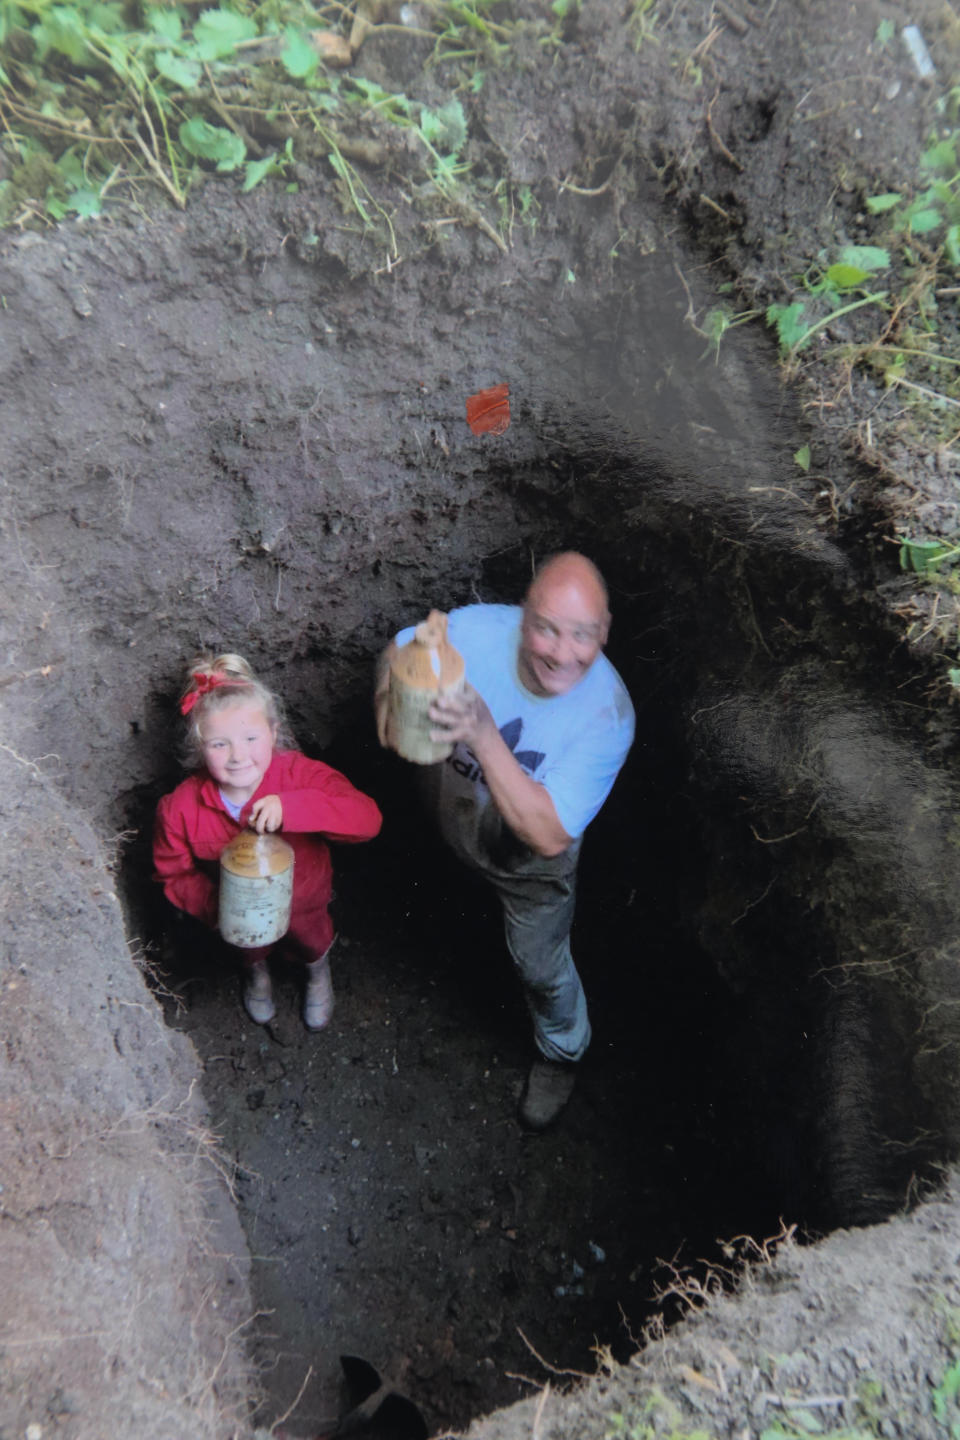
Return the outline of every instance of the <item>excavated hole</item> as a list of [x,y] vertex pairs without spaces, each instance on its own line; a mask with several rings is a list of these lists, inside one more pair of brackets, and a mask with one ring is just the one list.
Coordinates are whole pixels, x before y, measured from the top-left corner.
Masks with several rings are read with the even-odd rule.
[[[523,1395],[557,1370],[593,1373],[600,1347],[626,1359],[671,1272],[660,1261],[723,1260],[716,1237],[776,1235],[783,1220],[809,1234],[886,1215],[901,1198],[918,1155],[884,1150],[880,1132],[912,1130],[916,1107],[904,1100],[896,1114],[874,1094],[874,1063],[886,1022],[872,1000],[822,978],[834,949],[821,913],[760,872],[749,825],[728,823],[751,800],[749,776],[717,789],[715,760],[698,754],[690,717],[698,685],[713,709],[717,673],[738,674],[745,690],[757,682],[757,653],[731,608],[729,571],[705,576],[693,527],[655,540],[620,520],[636,477],[597,489],[597,558],[612,580],[615,623],[609,651],[638,702],[638,744],[585,848],[574,947],[589,993],[595,1040],[576,1095],[561,1124],[544,1136],[523,1135],[513,1113],[531,1051],[526,1020],[490,900],[436,845],[417,807],[412,769],[377,750],[367,709],[374,654],[336,645],[310,659],[318,689],[337,674],[327,758],[382,802],[386,826],[376,843],[337,849],[338,1011],[329,1032],[309,1037],[299,1025],[297,975],[278,966],[279,1016],[267,1031],[246,1022],[230,960],[203,934],[156,911],[146,921],[179,1006],[167,999],[170,1022],[191,1035],[206,1065],[206,1095],[226,1151],[238,1164],[237,1194],[254,1261],[254,1353],[262,1369],[264,1422],[285,1411],[304,1385],[292,1425],[309,1434],[340,1411],[340,1354],[363,1355],[421,1407],[431,1430],[454,1427]],[[506,539],[502,553],[479,566],[477,592],[489,601],[518,597],[528,572],[528,547]],[[424,604],[456,604],[448,575],[424,567],[416,583]],[[528,538],[538,552],[577,542],[576,530],[546,519]],[[147,907],[143,851],[129,862],[134,909]],[[766,606],[761,569],[750,600],[756,625]],[[745,885],[746,903],[725,893],[731,875]],[[789,608],[778,562],[776,606]],[[715,947],[717,916],[726,904],[724,941]],[[782,665],[761,654],[766,684]],[[835,1097],[850,1075],[857,1103]],[[801,559],[793,586],[805,606]],[[516,476],[497,481],[523,491]]]

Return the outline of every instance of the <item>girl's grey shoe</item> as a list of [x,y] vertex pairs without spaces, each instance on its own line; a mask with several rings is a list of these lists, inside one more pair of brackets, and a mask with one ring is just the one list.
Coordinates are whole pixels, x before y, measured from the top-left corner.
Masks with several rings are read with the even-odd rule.
[[243,1004],[250,1018],[258,1025],[263,1025],[273,1019],[276,1013],[269,970],[265,962],[252,966],[248,972],[243,992]]
[[304,999],[303,1014],[304,1023],[309,1030],[316,1031],[323,1029],[329,1023],[334,1007],[334,997],[331,978],[329,960],[324,957],[306,966],[307,982]]

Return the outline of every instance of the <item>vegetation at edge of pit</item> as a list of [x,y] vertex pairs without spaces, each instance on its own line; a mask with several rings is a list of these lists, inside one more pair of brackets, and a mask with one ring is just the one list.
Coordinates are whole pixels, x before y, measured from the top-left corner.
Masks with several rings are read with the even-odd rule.
[[[960,436],[960,87],[955,85],[935,103],[940,122],[919,159],[917,173],[892,190],[863,195],[863,211],[875,225],[874,244],[848,245],[820,253],[794,281],[786,298],[759,310],[735,311],[727,301],[713,307],[697,327],[719,360],[721,342],[730,329],[762,316],[776,333],[783,365],[789,374],[805,362],[815,338],[820,345],[817,360],[837,363],[845,385],[857,370],[880,382],[886,392],[897,392],[900,407],[888,430],[896,427],[900,444],[943,461]],[[897,538],[901,570],[910,573],[918,589],[930,596],[929,603],[906,602],[902,613],[916,617],[907,638],[921,640],[930,635],[955,658],[945,671],[952,695],[960,691],[960,568],[960,531],[932,534],[914,517]],[[865,421],[864,447],[871,452],[882,428],[880,419]],[[896,28],[885,20],[875,37],[880,47],[891,42]],[[794,457],[801,469],[810,470],[810,450],[804,446]],[[839,339],[848,330],[857,338]]]
[[[315,7],[306,0],[247,0],[202,10],[198,4],[127,0],[0,0],[0,177],[0,227],[38,228],[71,216],[97,218],[116,193],[137,201],[146,186],[159,186],[179,208],[203,171],[236,175],[245,191],[273,176],[295,191],[294,161],[324,155],[347,208],[397,256],[391,218],[352,164],[358,150],[367,164],[407,162],[422,190],[464,209],[474,204],[464,187],[467,120],[460,96],[482,88],[486,66],[500,62],[520,22],[493,19],[505,0],[422,0],[429,27],[381,24],[378,0],[330,0]],[[436,109],[342,72],[371,33],[402,30],[432,42],[429,64],[439,68],[449,98]],[[499,229],[474,210],[468,217],[503,247],[502,232],[517,222],[535,227],[538,204],[529,186],[511,187],[501,179],[491,190]],[[575,0],[555,0],[549,20],[541,23],[541,43],[555,41]],[[377,136],[403,131],[412,139],[410,146],[378,147]],[[360,129],[375,140],[356,140]]]
[[[832,1440],[875,1440],[887,1433],[886,1424],[893,1419],[905,1434],[910,1430],[910,1419],[891,1407],[883,1383],[867,1375],[858,1382],[855,1395],[806,1399],[800,1393],[787,1397],[771,1389],[770,1401],[780,1412],[758,1432],[758,1440],[800,1440],[809,1435],[826,1435]],[[680,1407],[665,1395],[661,1389],[656,1387],[630,1405],[628,1413],[618,1409],[607,1416],[604,1440],[717,1440],[715,1430],[706,1427],[686,1428]],[[951,1440],[960,1440],[960,1358],[948,1365],[936,1385],[930,1380],[929,1409],[938,1430]],[[721,1394],[713,1379],[682,1366],[685,1379]],[[842,1421],[839,1414],[841,1404],[854,1410],[857,1422],[851,1426]],[[775,1357],[771,1357],[772,1369],[776,1369]]]

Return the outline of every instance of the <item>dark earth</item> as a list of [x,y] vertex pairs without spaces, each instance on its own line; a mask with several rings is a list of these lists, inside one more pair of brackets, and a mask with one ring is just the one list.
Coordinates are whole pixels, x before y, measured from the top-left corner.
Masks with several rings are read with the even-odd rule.
[[[957,74],[960,22],[950,4],[829,3],[585,5],[563,24],[521,0],[500,17],[523,22],[466,106],[472,186],[456,203],[436,193],[372,113],[356,136],[387,149],[363,175],[396,234],[364,226],[320,154],[299,161],[296,191],[206,178],[181,215],[145,193],[101,219],[0,238],[2,629],[3,996],[0,1437],[244,1437],[282,1422],[292,1437],[331,1432],[344,1405],[339,1356],[360,1355],[421,1409],[430,1432],[496,1437],[947,1436],[958,1432],[960,1206],[950,1177],[959,1134],[956,713],[944,688],[942,635],[911,645],[906,629],[931,603],[898,568],[895,538],[910,505],[952,525],[958,466],[949,445],[923,453],[901,397],[830,359],[842,323],[787,377],[760,318],[709,344],[701,323],[720,293],[759,311],[831,245],[871,239],[862,197],[910,182]],[[378,749],[369,708],[374,660],[394,631],[437,606],[519,598],[536,560],[565,545],[593,554],[612,584],[611,653],[638,708],[637,746],[585,846],[575,942],[596,1038],[568,1112],[546,1135],[524,1134],[514,1118],[531,1044],[490,901],[438,849],[419,812],[412,769]],[[337,1013],[321,1036],[302,1029],[295,972],[282,972],[277,1020],[258,1030],[240,1008],[238,980],[217,942],[166,910],[150,878],[149,831],[157,798],[178,781],[176,697],[184,662],[200,648],[241,650],[286,699],[296,740],[378,798],[386,821],[376,842],[336,850]],[[432,44],[391,29],[364,42],[355,73],[438,106],[467,73],[427,63]],[[512,424],[503,436],[470,434],[465,397],[501,381],[510,383]],[[907,18],[922,28],[938,69],[922,82],[898,35]]]

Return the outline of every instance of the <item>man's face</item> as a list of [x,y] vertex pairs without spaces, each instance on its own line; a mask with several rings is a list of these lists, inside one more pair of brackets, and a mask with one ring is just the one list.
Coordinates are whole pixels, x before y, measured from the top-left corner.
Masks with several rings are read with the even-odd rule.
[[607,638],[609,619],[605,607],[598,604],[596,598],[574,584],[535,588],[528,597],[524,609],[518,662],[522,681],[531,692],[542,697],[561,696],[574,688],[597,658]]

